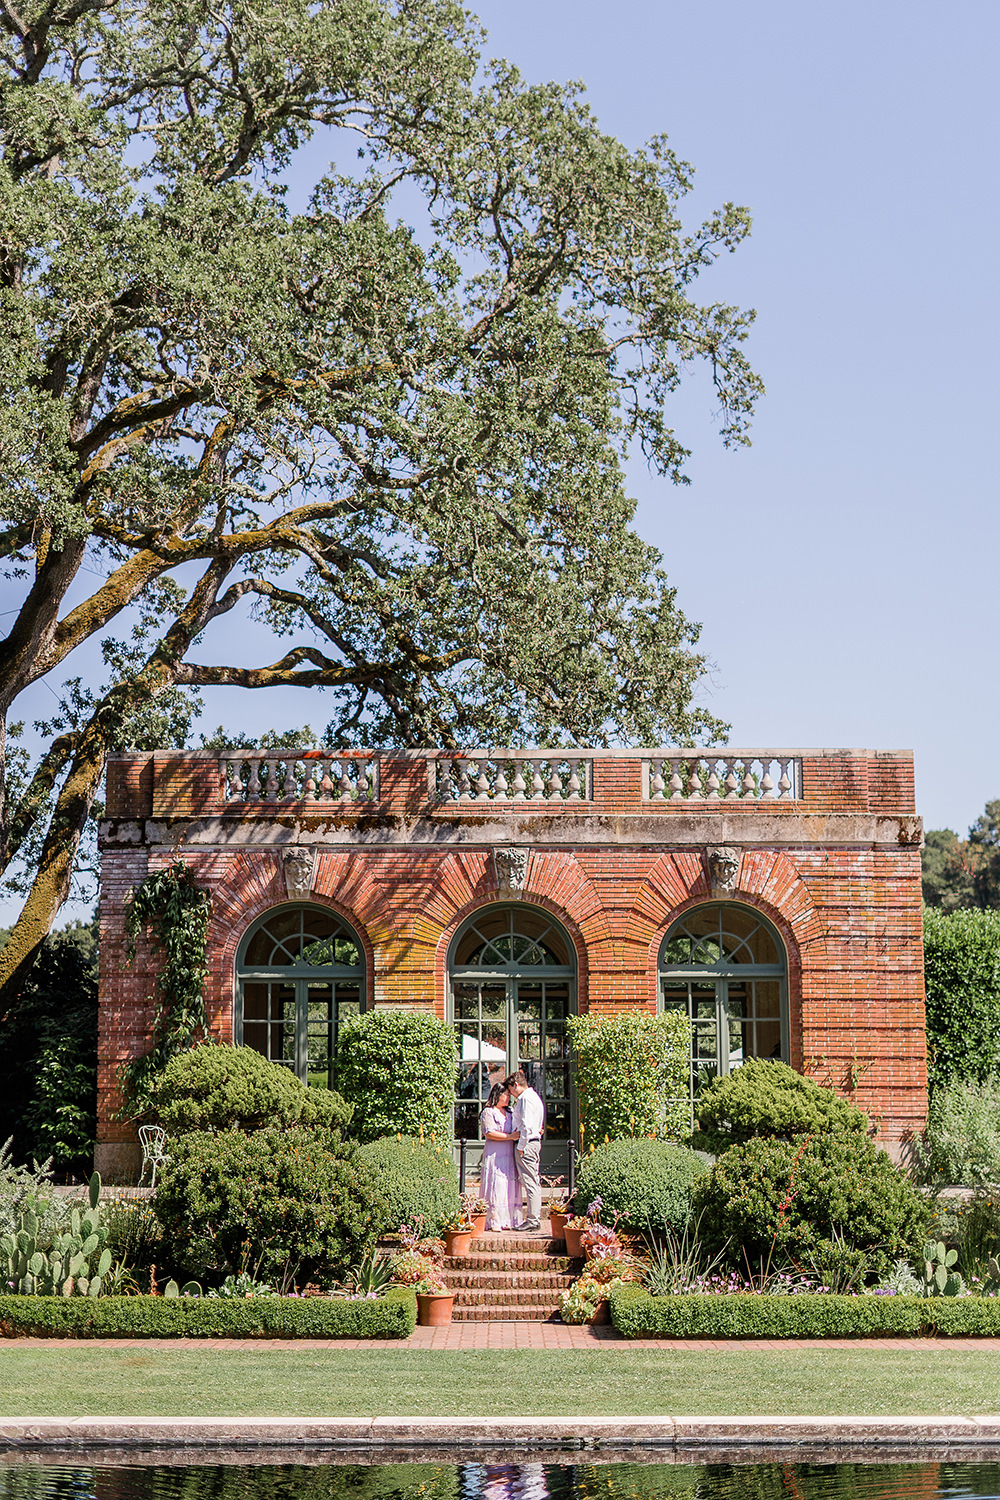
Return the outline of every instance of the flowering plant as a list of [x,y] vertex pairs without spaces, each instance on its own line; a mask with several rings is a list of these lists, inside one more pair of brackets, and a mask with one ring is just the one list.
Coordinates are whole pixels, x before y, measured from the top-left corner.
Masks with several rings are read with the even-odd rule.
[[614,1227],[590,1221],[582,1240],[583,1250],[589,1259],[597,1259],[620,1256],[624,1252],[624,1247]]
[[432,1258],[413,1249],[397,1253],[392,1259],[393,1277],[397,1284],[414,1286],[426,1279],[435,1277],[438,1273],[438,1266]]
[[435,1295],[447,1295],[450,1289],[440,1276],[435,1272],[423,1277],[412,1285],[416,1294]]
[[488,1201],[468,1190],[462,1197],[462,1209],[464,1214],[471,1218],[481,1217],[488,1214],[490,1206]]
[[624,1254],[602,1256],[591,1260],[588,1264],[586,1274],[590,1279],[605,1286],[616,1281],[638,1283],[643,1281],[646,1267],[634,1257]]
[[600,1304],[607,1297],[609,1287],[623,1278],[618,1278],[606,1283],[600,1282],[585,1271],[569,1289],[561,1294],[561,1317],[564,1322],[570,1324],[583,1324],[592,1322],[596,1315]]
[[434,1262],[440,1262],[443,1258],[446,1249],[443,1240],[435,1236],[424,1236],[424,1218],[419,1217],[412,1225],[400,1225],[398,1236],[406,1251],[417,1253]]
[[442,1233],[472,1233],[475,1227],[471,1218],[464,1207],[441,1221],[440,1229]]

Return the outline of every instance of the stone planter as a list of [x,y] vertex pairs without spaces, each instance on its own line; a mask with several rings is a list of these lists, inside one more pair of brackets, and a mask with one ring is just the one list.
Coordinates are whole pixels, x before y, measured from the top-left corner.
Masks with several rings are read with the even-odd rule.
[[584,1253],[582,1241],[586,1230],[582,1228],[572,1228],[568,1223],[564,1227],[564,1235],[567,1253],[571,1258],[582,1258]]
[[450,1230],[445,1232],[444,1236],[446,1253],[449,1257],[460,1256],[468,1253],[473,1239],[473,1230],[466,1231]]
[[486,1229],[487,1215],[478,1215],[473,1217],[473,1237],[478,1237],[485,1233]]
[[418,1313],[418,1321],[421,1326],[440,1327],[449,1325],[452,1320],[452,1311],[455,1298],[455,1293],[448,1292],[444,1293],[417,1293]]

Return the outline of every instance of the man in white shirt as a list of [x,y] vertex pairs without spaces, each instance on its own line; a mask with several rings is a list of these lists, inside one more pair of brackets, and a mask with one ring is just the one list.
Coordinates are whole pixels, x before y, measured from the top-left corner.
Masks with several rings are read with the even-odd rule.
[[513,1131],[517,1134],[516,1147],[516,1163],[526,1200],[527,1218],[520,1228],[525,1232],[537,1231],[541,1229],[540,1146],[545,1126],[545,1105],[537,1092],[529,1086],[525,1073],[520,1069],[505,1081],[513,1101]]

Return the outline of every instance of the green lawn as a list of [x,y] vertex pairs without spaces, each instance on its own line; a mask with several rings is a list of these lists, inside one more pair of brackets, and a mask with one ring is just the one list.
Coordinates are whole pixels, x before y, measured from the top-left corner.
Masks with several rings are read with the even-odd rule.
[[[142,1349],[118,1349],[68,1344],[60,1348],[0,1347],[0,1417],[30,1415],[223,1415],[608,1416],[631,1414],[860,1414],[987,1413],[1000,1411],[1000,1355],[947,1344],[931,1352],[838,1349],[779,1352],[657,1352],[618,1348],[596,1351],[527,1351],[509,1355],[406,1350],[234,1352],[164,1344]],[[518,1402],[510,1396],[515,1367]]]

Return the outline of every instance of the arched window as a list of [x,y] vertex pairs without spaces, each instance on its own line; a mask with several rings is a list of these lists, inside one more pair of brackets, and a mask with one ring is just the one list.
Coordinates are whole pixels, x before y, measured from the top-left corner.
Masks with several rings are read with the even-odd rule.
[[452,944],[449,959],[449,1016],[455,1026],[460,1061],[456,1093],[456,1135],[472,1139],[478,1135],[478,1116],[493,1084],[520,1067],[546,1103],[546,1142],[565,1141],[571,1135],[570,1053],[565,1020],[576,1008],[576,969],[574,948],[563,927],[542,910],[521,904],[507,906],[495,905],[479,910],[463,924]]
[[272,910],[251,926],[238,948],[235,1040],[293,1071],[303,1082],[320,1087],[333,1087],[339,1021],[364,1009],[365,964],[363,948],[355,932],[335,913],[315,906],[291,905]]
[[662,944],[659,960],[660,1009],[683,1011],[692,1023],[691,1096],[703,1082],[730,1072],[749,1057],[788,1059],[787,966],[783,945],[773,927],[753,909],[734,903],[711,903],[691,909],[672,926]]

